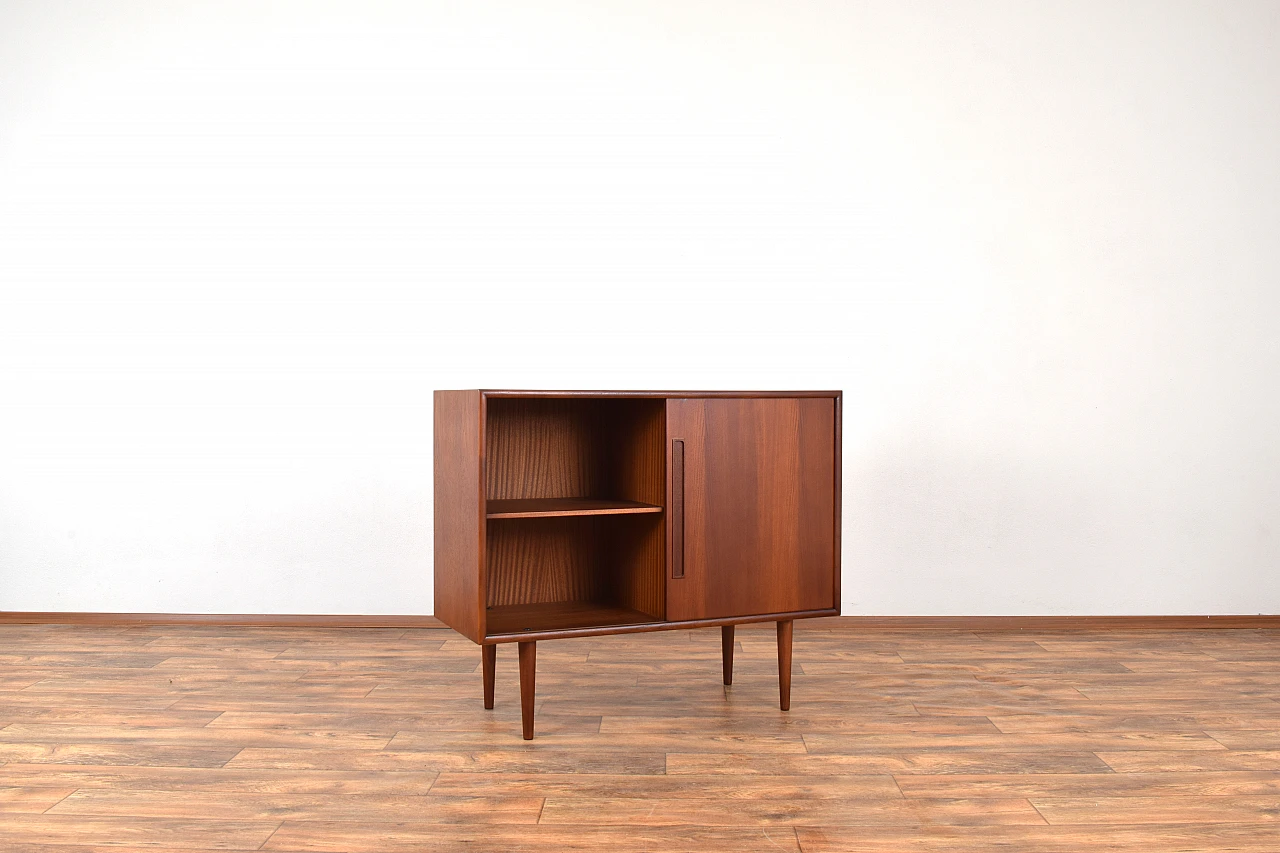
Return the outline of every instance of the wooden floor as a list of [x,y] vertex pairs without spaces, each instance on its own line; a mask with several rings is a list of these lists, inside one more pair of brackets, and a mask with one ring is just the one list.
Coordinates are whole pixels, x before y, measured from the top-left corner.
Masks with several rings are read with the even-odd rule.
[[1280,632],[1260,630],[1136,631],[1058,633],[860,632],[838,619],[796,624],[792,710],[779,712],[773,625],[739,627],[734,686],[720,685],[720,632],[715,629],[539,643],[537,740],[521,740],[515,648],[499,649],[497,708],[482,710],[479,648],[446,630],[0,626],[0,848],[9,853],[146,850],[301,851],[799,851],[1275,851],[1280,849]]

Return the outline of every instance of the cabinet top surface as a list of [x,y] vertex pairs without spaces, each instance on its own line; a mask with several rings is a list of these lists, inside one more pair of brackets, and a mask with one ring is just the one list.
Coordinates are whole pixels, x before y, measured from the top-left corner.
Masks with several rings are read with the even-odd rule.
[[842,397],[842,390],[809,390],[735,391],[723,390],[707,391],[615,390],[552,390],[512,389],[470,389],[488,397],[514,397],[605,398],[616,397],[639,398],[704,398],[709,397],[748,398]]

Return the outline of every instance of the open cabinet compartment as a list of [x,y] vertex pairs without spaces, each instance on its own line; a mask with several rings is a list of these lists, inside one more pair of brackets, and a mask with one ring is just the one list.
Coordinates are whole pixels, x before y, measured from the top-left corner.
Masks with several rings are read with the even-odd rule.
[[487,557],[488,581],[486,619],[488,636],[526,632],[647,623],[664,619],[663,559],[664,553],[661,516],[636,515],[492,520],[487,522]]
[[663,507],[665,492],[665,408],[662,399],[545,399],[503,398],[488,400],[485,437],[486,533],[486,635],[490,637],[523,633],[657,622],[665,618],[665,533]]

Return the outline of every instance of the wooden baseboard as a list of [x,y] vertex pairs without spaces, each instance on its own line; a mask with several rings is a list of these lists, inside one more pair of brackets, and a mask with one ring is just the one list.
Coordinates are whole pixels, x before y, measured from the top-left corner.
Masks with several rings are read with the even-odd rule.
[[[1030,630],[1049,631],[1107,630],[1280,629],[1280,615],[1222,615],[1218,616],[1170,615],[1134,616],[850,616],[832,617],[845,626],[851,625],[864,630],[899,630],[1008,631]],[[816,618],[808,623],[812,627],[830,620]]]
[[443,622],[430,615],[388,615],[384,616],[348,615],[226,614],[134,613],[38,612],[0,611],[0,624],[56,624],[110,626],[206,626],[255,627],[350,628],[446,628]]
[[[1280,629],[1280,615],[1232,615],[1210,616],[1165,615],[1161,616],[835,616],[804,620],[801,627],[810,628],[833,624],[870,631],[879,630],[1017,631],[1022,630],[1055,631],[1099,630]],[[428,615],[328,615],[37,612],[0,611],[0,624],[56,624],[110,626],[217,626],[240,627],[361,628],[397,628],[440,629],[448,627],[435,617]]]

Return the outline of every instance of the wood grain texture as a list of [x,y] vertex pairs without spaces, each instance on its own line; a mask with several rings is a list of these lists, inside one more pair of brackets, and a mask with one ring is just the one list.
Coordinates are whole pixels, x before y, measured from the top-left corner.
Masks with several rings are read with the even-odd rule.
[[498,399],[487,400],[485,432],[485,477],[487,497],[492,500],[568,498],[619,499],[663,506],[664,452],[663,448],[664,406],[661,400],[593,399]]
[[[487,567],[488,607],[566,602],[587,602],[604,599],[606,588],[602,546],[603,528],[595,518],[492,519],[487,522]],[[628,519],[608,519],[621,524]]]
[[664,505],[666,473],[665,443],[666,417],[665,400],[630,400],[626,401],[611,401],[602,407],[601,426],[603,433],[600,439],[604,486],[609,494],[653,505]]
[[484,558],[484,496],[482,492],[481,435],[483,412],[481,395],[474,391],[435,391],[434,396],[434,614],[456,631],[479,643],[484,635],[484,596],[480,571]]
[[555,631],[583,625],[612,626],[635,625],[654,621],[652,616],[629,608],[578,601],[556,601],[540,604],[499,606],[490,609],[488,616],[491,637],[505,637],[509,635],[525,635],[546,631]]
[[373,841],[363,826],[344,822],[285,822],[262,849],[266,851],[313,851],[317,853],[441,853],[465,850],[480,853],[563,853],[567,851],[608,851],[612,853],[727,851],[745,853],[799,853],[794,831],[789,827],[755,828],[676,826],[575,826],[570,830],[563,826],[504,824],[478,826],[406,823],[381,826],[383,834]]
[[491,500],[581,497],[602,497],[600,409],[591,401],[488,399],[485,429],[485,474],[486,496]]
[[[891,851],[1175,851],[1272,853],[1280,824],[1280,752],[1273,734],[1280,725],[1280,630],[872,631],[850,618],[800,621],[793,626],[795,702],[788,713],[777,711],[777,636],[771,623],[737,626],[734,685],[721,685],[724,635],[713,628],[558,641],[539,648],[537,740],[523,741],[515,689],[500,692],[490,713],[475,708],[482,666],[473,643],[448,630],[10,624],[0,626],[0,846],[17,853],[128,850],[333,851],[506,850]],[[517,653],[497,657],[496,677],[513,688],[519,679]]]
[[667,582],[667,615],[672,621],[834,607],[834,473],[835,409],[832,399],[691,399],[667,401],[667,431],[670,441],[684,441],[683,531],[684,577]]
[[869,834],[861,827],[796,827],[797,841],[805,853],[941,853],[989,853],[993,851],[1018,851],[1022,853],[1079,853],[1092,850],[1172,853],[1261,853],[1274,850],[1274,825],[1246,824],[1202,825],[1176,823],[1168,825],[1148,825],[1133,827],[1077,827],[1047,826],[1031,831],[1024,827],[972,826],[881,827]]
[[662,526],[659,516],[645,514],[632,516],[505,519],[487,521],[488,607],[566,602],[590,602],[644,611],[654,620],[662,617]]
[[580,498],[546,498],[518,500],[488,500],[486,508],[486,518],[526,518],[661,513],[663,507],[633,501],[607,500]]
[[606,602],[644,613],[656,622],[666,617],[665,575],[666,541],[664,516],[641,515],[632,517],[601,520],[603,535],[602,572],[606,579]]

